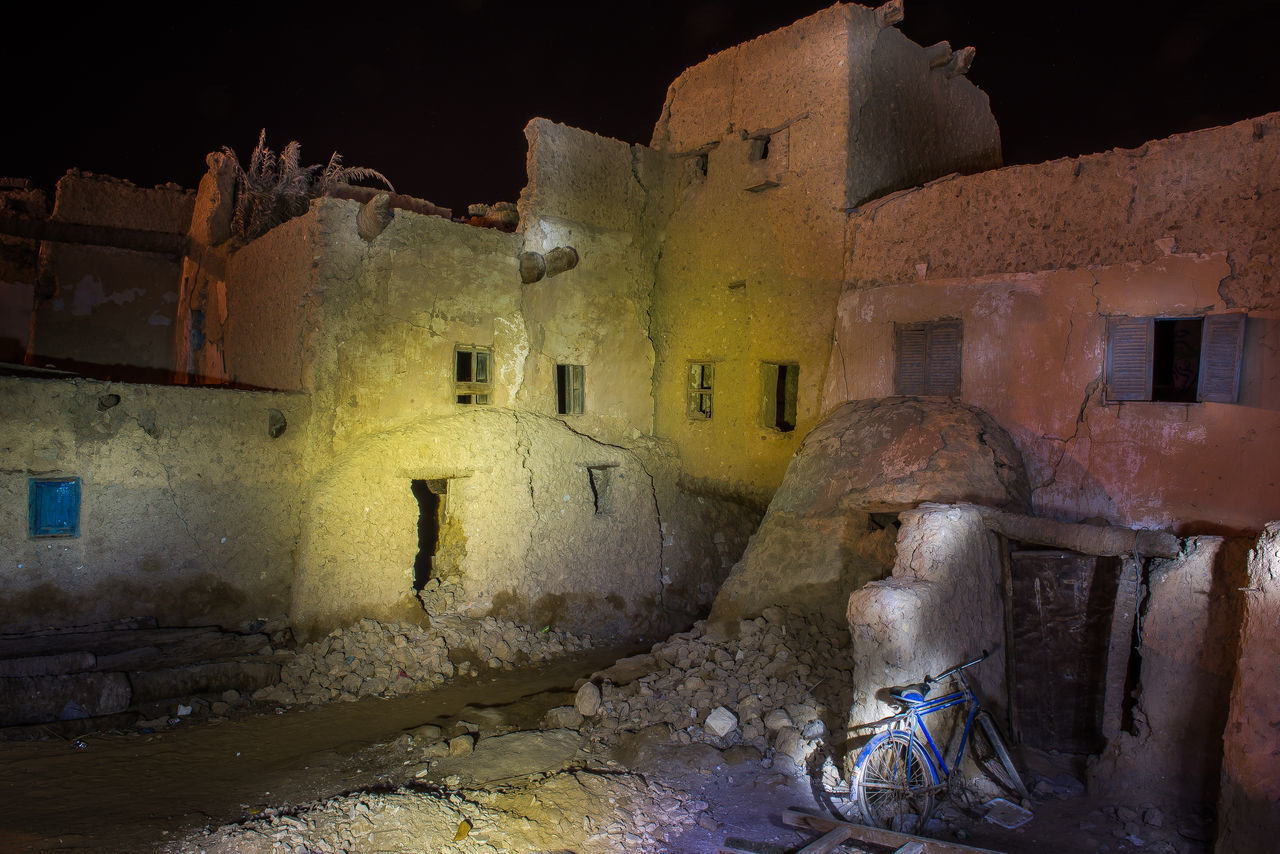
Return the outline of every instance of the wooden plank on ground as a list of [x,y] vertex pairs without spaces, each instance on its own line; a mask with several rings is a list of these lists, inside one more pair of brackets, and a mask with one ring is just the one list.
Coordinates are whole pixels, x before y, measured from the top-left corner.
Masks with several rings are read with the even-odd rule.
[[1001,854],[992,850],[918,836],[836,820],[828,816],[811,813],[795,809],[788,809],[783,811],[782,820],[784,824],[825,833],[839,826],[845,826],[851,829],[850,839],[856,842],[865,842],[897,849],[915,841],[922,845],[922,854]]
[[827,832],[817,840],[802,848],[797,854],[828,854],[842,843],[852,837],[852,829],[848,826],[837,826]]

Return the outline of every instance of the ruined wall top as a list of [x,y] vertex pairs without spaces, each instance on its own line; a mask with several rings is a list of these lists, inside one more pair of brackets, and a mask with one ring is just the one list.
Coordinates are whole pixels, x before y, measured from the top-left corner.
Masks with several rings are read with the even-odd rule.
[[195,194],[175,184],[167,184],[151,189],[140,188],[125,180],[71,169],[58,183],[52,218],[57,221],[99,226],[181,234],[187,231],[195,201]]
[[854,4],[837,4],[781,29],[717,53],[683,72],[670,86],[664,107],[653,133],[651,147],[670,153],[690,154],[708,150],[730,134],[765,140],[785,128],[802,128],[811,151],[791,137],[791,169],[801,171],[811,163],[823,184],[831,184],[830,159],[842,160],[840,185],[847,205],[953,172],[977,172],[1001,165],[999,133],[986,95],[964,77],[974,57],[974,47],[953,50],[945,41],[927,48],[914,43],[894,27],[902,20],[902,3],[893,1],[877,9]]

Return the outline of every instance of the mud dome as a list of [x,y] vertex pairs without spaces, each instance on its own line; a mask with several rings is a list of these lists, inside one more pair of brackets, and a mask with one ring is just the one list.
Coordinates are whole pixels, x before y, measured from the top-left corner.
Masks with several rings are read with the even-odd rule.
[[887,575],[893,565],[897,532],[892,515],[924,501],[965,501],[1020,510],[1029,504],[1029,489],[1020,454],[1004,430],[982,411],[954,402],[912,398],[891,398],[847,403],[835,410],[805,438],[748,549],[726,580],[711,612],[711,621],[730,621],[756,615],[767,605],[789,605],[842,618],[849,593],[872,580]]

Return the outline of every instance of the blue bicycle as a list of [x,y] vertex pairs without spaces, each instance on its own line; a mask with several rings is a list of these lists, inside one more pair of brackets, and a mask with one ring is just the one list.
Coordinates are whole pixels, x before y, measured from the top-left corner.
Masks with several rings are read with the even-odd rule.
[[[990,714],[982,708],[963,672],[987,658],[986,651],[979,657],[916,684],[887,688],[888,702],[897,711],[892,716],[853,728],[857,730],[880,730],[861,749],[853,766],[848,799],[837,807],[845,818],[884,828],[903,830],[922,828],[933,811],[936,796],[955,778],[967,748],[971,748],[979,769],[1004,788],[1022,798],[1029,796]],[[955,750],[943,754],[924,718],[955,707],[967,713]],[[932,686],[951,676],[959,683],[957,690],[934,699],[927,699]]]

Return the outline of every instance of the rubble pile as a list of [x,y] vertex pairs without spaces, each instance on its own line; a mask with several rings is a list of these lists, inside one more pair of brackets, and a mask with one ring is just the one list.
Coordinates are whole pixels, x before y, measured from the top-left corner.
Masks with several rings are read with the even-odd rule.
[[652,671],[624,684],[612,684],[609,670],[600,675],[601,686],[583,685],[579,692],[576,709],[591,721],[586,731],[596,740],[616,744],[621,732],[666,724],[673,740],[681,743],[704,742],[721,749],[741,745],[782,756],[801,766],[824,739],[828,728],[842,725],[852,678],[852,653],[848,629],[836,621],[817,615],[768,607],[760,618],[739,621],[737,636],[728,640],[707,632],[704,622],[655,646],[650,653]]
[[687,793],[628,773],[577,770],[556,773],[510,786],[469,789],[398,790],[386,793],[358,793],[291,810],[270,809],[241,824],[224,826],[170,847],[169,854],[311,854],[315,852],[376,851],[392,854],[404,852],[447,851],[463,854],[486,852],[534,852],[571,850],[588,854],[659,850],[695,822],[698,803]]
[[509,669],[522,663],[543,661],[589,648],[592,640],[548,627],[538,631],[491,617],[479,619],[450,615],[433,617],[429,628],[407,623],[382,623],[367,618],[349,627],[333,630],[327,637],[298,649],[282,666],[281,683],[256,691],[253,700],[287,705],[355,700],[368,695],[397,695],[440,684],[453,675],[475,675],[477,664],[496,669]]

